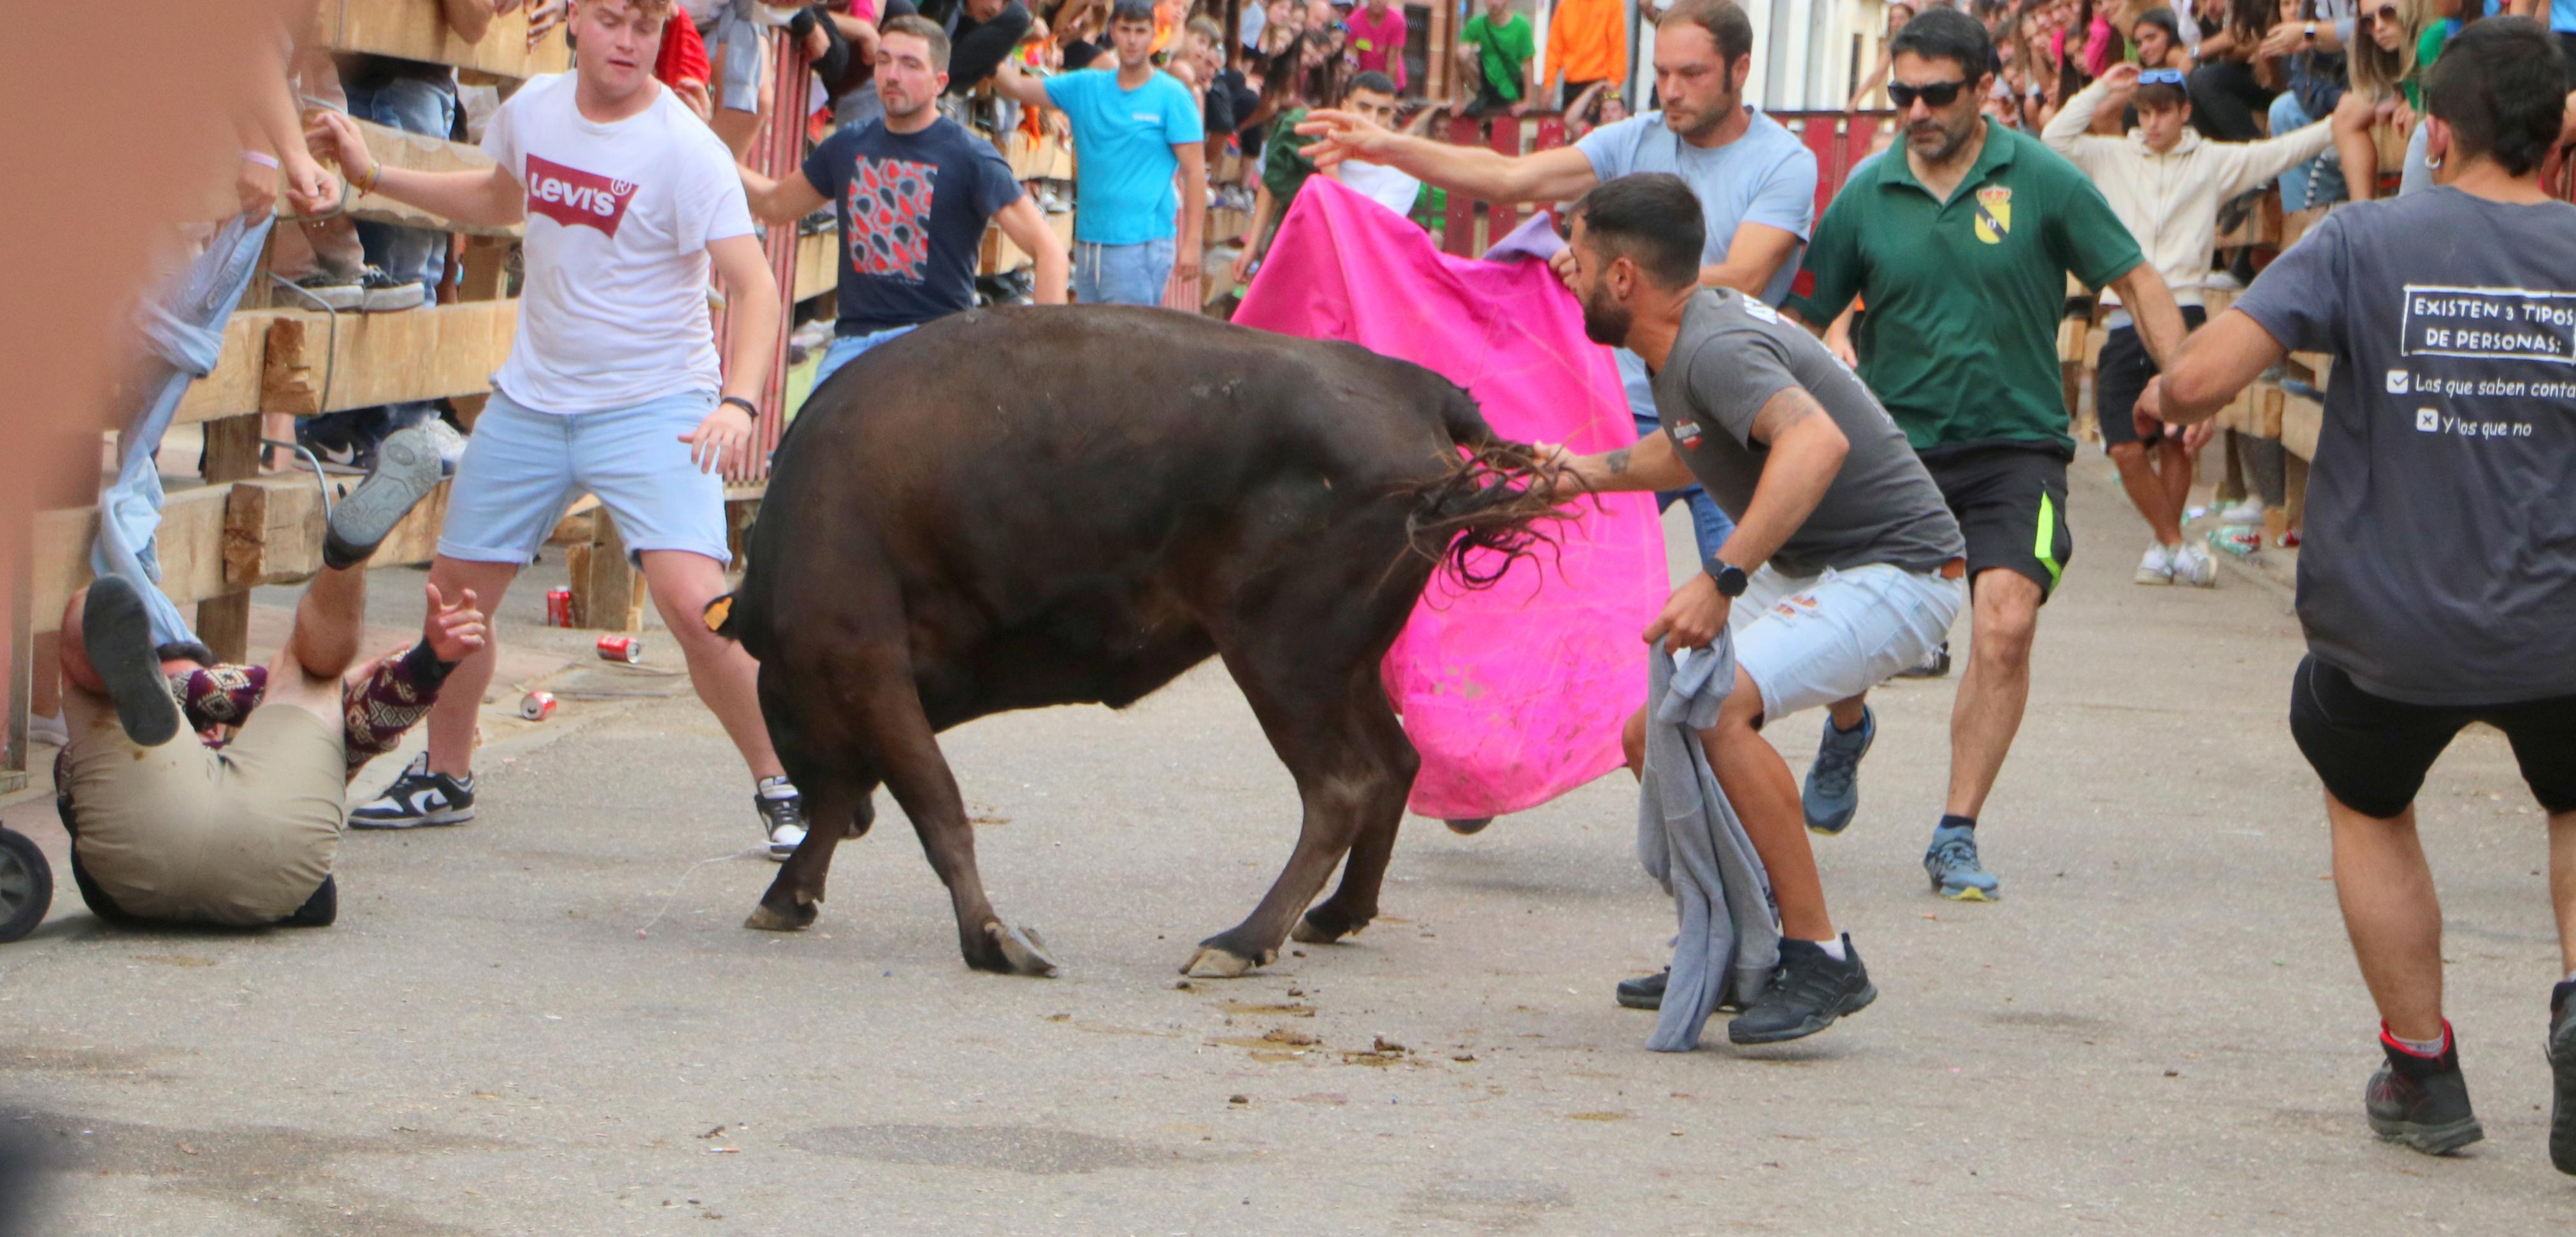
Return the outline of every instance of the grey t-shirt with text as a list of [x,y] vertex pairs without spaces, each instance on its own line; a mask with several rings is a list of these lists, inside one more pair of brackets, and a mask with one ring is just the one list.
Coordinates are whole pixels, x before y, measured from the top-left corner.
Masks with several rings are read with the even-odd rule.
[[1706,491],[1731,518],[1742,520],[1771,450],[1751,437],[1760,410],[1783,389],[1800,386],[1830,415],[1849,443],[1848,454],[1821,501],[1771,560],[1776,570],[1797,578],[1874,564],[1890,564],[1915,572],[1932,572],[1965,553],[1962,534],[1934,482],[1900,430],[1862,382],[1807,331],[1782,319],[1770,306],[1731,289],[1703,290],[1691,298],[1667,362],[1654,376],[1654,394],[1661,425]]
[[2295,604],[2312,652],[2376,695],[2425,705],[2498,704],[2576,694],[2576,205],[2506,205],[2441,186],[2406,198],[2341,207],[2270,266],[2235,305],[2286,347],[2335,357],[2307,498]]

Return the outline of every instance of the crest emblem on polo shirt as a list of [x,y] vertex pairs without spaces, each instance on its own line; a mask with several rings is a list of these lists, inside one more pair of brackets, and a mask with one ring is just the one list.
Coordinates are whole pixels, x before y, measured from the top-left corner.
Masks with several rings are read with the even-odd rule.
[[1975,203],[1974,227],[1977,238],[1984,243],[1991,245],[2000,243],[2010,231],[2012,189],[2004,186],[1988,186],[1977,190],[1974,195]]

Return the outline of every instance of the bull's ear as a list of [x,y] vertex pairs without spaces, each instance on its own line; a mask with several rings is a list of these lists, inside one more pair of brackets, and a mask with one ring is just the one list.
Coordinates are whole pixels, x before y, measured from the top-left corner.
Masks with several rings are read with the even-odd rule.
[[702,619],[709,631],[720,636],[732,637],[730,629],[736,595],[729,592],[712,600],[703,610]]

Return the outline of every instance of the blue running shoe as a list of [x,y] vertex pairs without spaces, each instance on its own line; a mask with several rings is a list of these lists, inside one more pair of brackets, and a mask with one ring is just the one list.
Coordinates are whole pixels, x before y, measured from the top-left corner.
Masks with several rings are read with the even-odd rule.
[[1923,862],[1935,892],[1948,899],[1963,901],[1993,901],[1999,899],[1999,880],[1982,868],[1973,827],[1936,828]]
[[1859,763],[1874,741],[1875,726],[1874,712],[1865,705],[1861,725],[1852,732],[1842,732],[1828,717],[1820,747],[1806,779],[1803,794],[1805,821],[1810,831],[1827,836],[1839,835],[1855,817],[1858,805],[1857,774]]

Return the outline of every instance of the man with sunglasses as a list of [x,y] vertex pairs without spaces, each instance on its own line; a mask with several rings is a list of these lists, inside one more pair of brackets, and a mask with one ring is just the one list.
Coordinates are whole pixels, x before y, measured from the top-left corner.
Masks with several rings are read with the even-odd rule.
[[[2331,125],[2325,121],[2262,143],[2205,141],[2191,126],[2192,105],[2182,70],[2122,64],[2073,97],[2047,126],[2041,140],[2089,174],[2171,290],[2187,327],[2195,330],[2206,321],[2201,289],[2209,275],[2220,205],[2325,152],[2332,144]],[[2096,399],[2102,437],[2127,492],[2155,536],[2134,577],[2139,584],[2183,583],[2203,587],[2215,584],[2215,565],[2204,547],[2185,540],[2180,526],[2198,448],[2210,431],[2205,425],[2184,436],[2149,418],[2132,417],[2139,394],[2157,371],[2126,308],[2114,308],[2097,372]],[[2099,109],[2125,91],[2131,92],[2139,124],[2124,137],[2091,136],[2087,131]]]
[[[1983,23],[1955,10],[1934,7],[1914,19],[1893,39],[1891,85],[1906,145],[1860,170],[1828,207],[1805,263],[1815,285],[1786,307],[1819,329],[1861,295],[1870,308],[1859,330],[1860,372],[1919,452],[1964,532],[1972,594],[1973,652],[1953,705],[1951,785],[1923,863],[1935,892],[1955,900],[1994,900],[2000,883],[1982,867],[1974,826],[2023,718],[2037,615],[2072,553],[2065,468],[2074,456],[2055,341],[2069,272],[2091,287],[2116,287],[2152,357],[2161,364],[2178,349],[2185,329],[2169,290],[2106,201],[2075,167],[2034,139],[1980,116],[1995,56]],[[1838,834],[1857,808],[1856,766],[1875,729],[1863,696],[1837,701],[1806,801],[1810,828]]]

